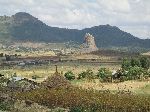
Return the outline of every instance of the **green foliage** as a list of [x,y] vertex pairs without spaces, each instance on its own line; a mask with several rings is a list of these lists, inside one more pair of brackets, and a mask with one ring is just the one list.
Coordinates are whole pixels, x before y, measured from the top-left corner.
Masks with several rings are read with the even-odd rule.
[[101,80],[99,81],[106,82],[111,82],[112,80],[112,74],[110,70],[106,68],[101,68],[98,70],[97,77]]
[[78,75],[78,79],[81,79],[86,78],[87,73],[85,72],[87,71],[84,71],[79,74]]
[[133,67],[137,66],[140,67],[141,65],[140,60],[136,58],[132,58],[131,61],[131,66]]
[[149,76],[149,73],[148,68],[149,70],[150,63],[149,59],[145,57],[141,57],[139,58],[133,58],[130,60],[124,59],[122,63],[122,69],[123,71],[127,71],[129,73],[125,74],[120,72],[120,75],[121,73],[123,77],[124,75],[128,80],[139,79],[142,77],[140,76],[144,76],[146,80]]
[[149,69],[150,65],[150,63],[149,59],[145,57],[141,57],[140,59],[141,67],[145,69]]
[[[10,111],[13,104],[9,104],[8,102],[4,102],[0,101],[0,111],[8,111],[9,110]],[[1,99],[0,98],[0,100],[1,100]]]
[[94,79],[95,77],[95,76],[92,70],[88,69],[87,71],[86,69],[86,78],[90,80]]
[[132,67],[130,67],[129,72],[128,70],[127,76],[129,80],[134,79],[140,79],[140,76],[143,74],[144,70],[143,68],[136,66]]
[[18,12],[20,13],[16,13],[13,17],[0,17],[0,38],[5,40],[6,38],[12,40],[24,40],[36,41],[55,42],[65,42],[71,40],[71,41],[75,41],[80,43],[83,41],[83,37],[85,34],[85,32],[87,32],[91,33],[95,37],[97,46],[100,47],[111,47],[112,49],[112,46],[121,47],[127,47],[130,51],[132,48],[132,52],[135,48],[138,52],[139,48],[149,48],[150,46],[150,41],[148,40],[142,40],[138,38],[136,38],[132,35],[122,31],[119,28],[108,25],[101,25],[94,27],[89,28],[81,30],[74,29],[70,29],[53,27],[48,26],[41,21],[31,15],[27,13],[22,12]]
[[75,76],[72,71],[69,71],[64,74],[64,75],[67,80],[74,80],[75,78]]
[[131,60],[129,59],[123,59],[122,64],[122,69],[127,70],[131,67],[135,67],[136,66],[141,67],[145,69],[149,69],[150,66],[150,62],[148,58],[146,57],[142,57],[138,58],[132,58]]
[[108,70],[110,69],[104,68],[100,68],[98,71],[97,75],[98,77],[103,79],[104,78],[111,76],[111,71]]
[[9,79],[5,77],[0,77],[0,87],[6,86],[5,85],[8,81]]
[[82,79],[85,78],[89,80],[91,80],[95,78],[96,77],[92,70],[88,69],[88,70],[81,72],[83,73],[78,74],[78,79]]
[[86,112],[83,107],[77,106],[79,107],[74,107],[70,109],[70,112]]
[[127,70],[130,68],[131,64],[130,60],[126,59],[123,59],[122,65],[122,69]]

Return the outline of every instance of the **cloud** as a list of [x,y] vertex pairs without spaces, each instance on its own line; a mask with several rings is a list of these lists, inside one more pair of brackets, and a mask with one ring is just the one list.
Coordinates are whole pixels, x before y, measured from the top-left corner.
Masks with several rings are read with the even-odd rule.
[[27,12],[38,18],[47,24],[51,26],[55,26],[71,28],[76,28],[80,29],[97,25],[106,24],[117,26],[123,30],[124,30],[138,37],[145,38],[150,38],[150,33],[149,35],[150,29],[150,0],[0,0],[0,5],[1,9],[0,11],[0,15],[11,15],[21,11],[22,12]]
[[130,10],[130,5],[128,1],[129,0],[97,0],[97,1],[100,5],[101,6],[105,9],[111,11],[120,12],[124,13],[125,12],[129,12]]

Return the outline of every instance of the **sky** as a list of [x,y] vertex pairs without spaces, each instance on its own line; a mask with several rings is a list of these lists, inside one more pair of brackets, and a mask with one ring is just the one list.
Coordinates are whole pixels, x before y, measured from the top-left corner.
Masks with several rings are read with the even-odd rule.
[[108,24],[119,27],[122,30],[128,32],[137,37],[145,39],[149,38],[150,40],[150,0],[0,0],[0,15],[9,15],[9,16],[13,15],[18,12],[25,12],[29,13],[45,23],[50,26],[54,26],[68,28],[74,28],[81,29],[89,27]]

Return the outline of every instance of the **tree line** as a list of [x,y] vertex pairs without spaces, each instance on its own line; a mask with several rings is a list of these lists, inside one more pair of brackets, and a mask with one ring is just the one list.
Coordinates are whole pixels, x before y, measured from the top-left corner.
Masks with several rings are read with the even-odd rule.
[[107,82],[118,81],[122,82],[123,81],[131,80],[148,79],[150,77],[150,73],[149,69],[150,65],[150,61],[149,58],[145,57],[138,57],[140,58],[123,59],[122,61],[121,68],[117,70],[114,72],[113,72],[108,68],[101,68],[97,71],[96,75],[92,70],[89,69],[80,73],[77,75],[75,74],[71,71],[66,72],[64,75],[67,80],[71,80],[78,79],[76,80],[85,79],[91,80],[95,79],[99,79],[102,82]]

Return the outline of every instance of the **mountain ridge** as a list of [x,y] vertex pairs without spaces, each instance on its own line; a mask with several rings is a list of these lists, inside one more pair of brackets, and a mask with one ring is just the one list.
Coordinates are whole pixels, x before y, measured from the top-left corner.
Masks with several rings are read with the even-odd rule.
[[0,39],[8,41],[7,40],[7,39],[13,41],[24,41],[51,42],[62,42],[73,41],[81,43],[84,41],[84,38],[83,38],[86,33],[90,33],[91,34],[95,37],[96,43],[97,46],[100,47],[130,47],[135,47],[150,48],[150,39],[141,39],[132,35],[131,34],[121,30],[118,27],[109,25],[101,25],[95,26],[88,28],[80,29],[82,30],[74,29],[62,28],[49,26],[44,23],[37,18],[33,16],[28,13],[24,12],[19,12],[10,17],[8,16],[0,16]]

